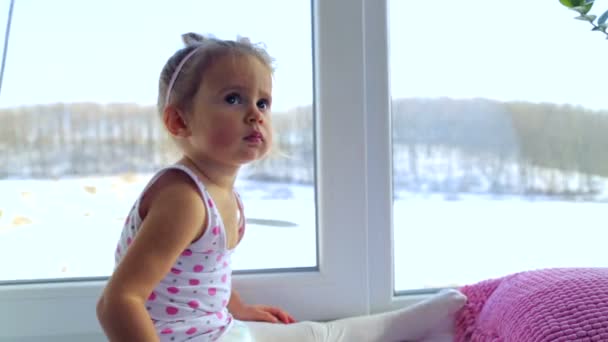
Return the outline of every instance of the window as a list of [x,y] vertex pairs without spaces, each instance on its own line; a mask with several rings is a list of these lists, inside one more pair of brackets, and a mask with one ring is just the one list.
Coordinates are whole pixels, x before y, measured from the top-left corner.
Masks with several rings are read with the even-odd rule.
[[420,2],[393,0],[390,4],[390,66],[392,109],[392,150],[393,156],[395,289],[399,291],[436,288],[466,284],[523,270],[548,267],[605,266],[603,213],[608,195],[608,168],[604,151],[608,143],[608,106],[602,85],[608,74],[599,56],[605,56],[608,48],[601,34],[589,33],[584,22],[571,19],[577,15],[556,2],[492,2],[491,12],[486,1],[455,2],[448,0]]
[[[185,31],[207,31],[226,38],[241,33],[266,43],[278,62],[275,93],[278,124],[290,134],[280,134],[280,145],[295,152],[249,168],[239,182],[252,223],[239,254],[243,256],[239,268],[259,271],[236,275],[234,285],[248,301],[281,305],[300,319],[323,320],[390,309],[410,303],[439,287],[464,284],[525,269],[552,266],[601,266],[604,262],[600,211],[606,198],[606,170],[602,168],[606,110],[599,83],[607,72],[593,57],[607,55],[601,34],[586,31],[585,23],[570,19],[574,15],[557,3],[493,3],[491,15],[481,1],[455,4],[447,0],[421,4],[397,0],[336,0],[307,3],[264,0],[256,2],[222,1],[223,13],[193,1],[180,3],[179,9],[164,2],[157,4],[104,2],[85,6],[73,0],[46,4],[17,2],[15,18],[0,108],[0,120],[17,117],[7,112],[35,97],[42,105],[60,101],[49,94],[60,93],[64,101],[120,102],[121,106],[107,106],[107,118],[125,103],[150,104],[154,102],[156,78],[166,56],[180,46],[176,38]],[[0,339],[16,340],[20,337],[100,333],[92,308],[105,281],[91,278],[78,282],[66,277],[62,283],[0,285],[0,321],[5,324]],[[31,111],[18,108],[24,126],[0,126],[0,149],[36,150],[35,154],[0,153],[0,166],[8,165],[0,185],[0,258],[14,261],[21,253],[2,253],[13,233],[12,242],[42,243],[52,231],[30,234],[23,228],[39,222],[21,213],[39,212],[59,222],[85,221],[111,210],[97,206],[78,217],[63,217],[46,212],[33,192],[44,181],[27,178],[40,171],[14,162],[15,158],[34,158],[48,168],[62,143],[61,136],[44,141],[44,149],[35,149],[40,123],[33,121]],[[112,186],[112,180],[96,176],[98,184],[72,176],[70,185],[89,196],[75,207],[80,210],[94,197],[122,190],[117,206],[130,205],[147,176],[128,173],[122,186]],[[136,119],[137,112],[124,125],[134,132],[129,147],[146,150],[145,139],[160,133],[157,126],[143,129]],[[265,258],[266,249],[257,248],[268,235],[283,243],[287,238],[295,241],[274,265]],[[48,182],[46,191],[59,206],[70,187]],[[120,149],[94,150],[82,143],[79,154],[111,155]],[[277,182],[252,192],[251,182],[269,178],[269,169]],[[52,58],[80,43],[82,56],[65,55],[59,62]],[[35,41],[36,50],[17,61],[14,56]],[[293,224],[314,228],[306,236],[294,234]],[[76,15],[56,21],[64,4]],[[106,56],[94,69],[81,61]],[[90,39],[68,38],[75,27]],[[147,29],[133,29],[132,18],[139,18]],[[303,209],[300,221],[295,221],[289,209]],[[51,28],[60,39],[40,39]],[[269,204],[260,199],[269,193],[280,199]],[[101,91],[88,79],[107,80]],[[312,175],[317,186],[301,185]],[[53,126],[63,129],[62,123],[43,117]],[[153,163],[162,164],[170,157],[157,156]],[[120,217],[113,217],[112,227],[120,228]],[[142,161],[129,160],[129,172]],[[18,138],[24,143],[16,146],[5,143]],[[180,18],[170,25],[160,26],[169,18]],[[308,168],[284,168],[309,162]],[[88,30],[103,27],[97,37]],[[281,181],[292,181],[286,193]],[[153,73],[143,67],[156,62]],[[71,256],[55,249],[55,257]],[[107,269],[90,275],[108,274],[112,264]],[[112,46],[114,53],[107,53],[102,46]],[[111,249],[116,238],[106,238]],[[43,56],[47,67],[37,66]],[[43,279],[41,267],[34,276]],[[271,272],[258,268],[283,268]],[[99,132],[113,131],[100,125]]]
[[[191,31],[214,34],[221,38],[235,38],[239,33],[265,43],[270,54],[278,60],[273,109],[281,153],[245,169],[237,184],[244,198],[249,221],[247,236],[235,257],[235,268],[239,270],[317,267],[317,251],[313,112],[311,11],[309,2],[264,1],[261,5],[273,8],[272,21],[247,14],[261,11],[260,4],[244,1],[213,3],[194,1],[179,4],[107,1],[81,3],[77,1],[41,2],[17,1],[14,10],[0,112],[0,194],[0,259],[7,260],[19,254],[19,263],[4,263],[0,281],[15,281],[108,276],[114,267],[113,252],[126,214],[154,171],[173,162],[177,156],[155,110],[158,76],[167,58],[181,45],[180,34]],[[140,14],[142,3],[145,7],[145,15]],[[278,25],[291,28],[277,31]]]
[[[364,184],[366,164],[365,143],[365,79],[363,72],[364,36],[351,34],[364,29],[363,3],[355,4],[350,0],[315,1],[311,4],[266,0],[253,3],[233,1],[221,2],[225,12],[213,12],[196,2],[180,2],[180,8],[169,2],[154,4],[142,1],[131,4],[108,2],[83,5],[75,1],[65,1],[44,5],[36,3],[36,13],[45,13],[19,27],[17,17],[27,18],[27,2],[16,1],[13,25],[8,68],[2,95],[2,99],[15,99],[6,89],[10,78],[33,80],[34,73],[23,67],[25,60],[10,59],[19,44],[40,40],[38,57],[54,53],[60,46],[39,38],[17,39],[19,31],[41,32],[56,25],[63,25],[83,31],[94,21],[112,33],[114,29],[121,34],[103,35],[94,40],[122,51],[106,57],[114,62],[129,57],[134,68],[117,72],[123,77],[100,92],[89,90],[91,94],[114,94],[113,99],[99,99],[104,103],[116,101],[128,103],[135,101],[125,96],[145,97],[155,93],[156,77],[166,56],[181,45],[175,38],[185,31],[209,31],[221,37],[232,37],[240,33],[265,42],[278,62],[275,98],[293,98],[281,106],[294,108],[295,116],[307,116],[306,107],[312,99],[312,92],[296,93],[291,89],[314,89],[314,119],[308,135],[293,134],[281,136],[282,144],[295,144],[314,138],[313,143],[289,157],[299,163],[300,156],[314,151],[316,187],[297,199],[303,202],[310,196],[309,205],[316,206],[315,216],[304,216],[302,223],[317,221],[317,268],[264,270],[235,275],[233,285],[248,302],[281,305],[300,320],[324,320],[367,313],[369,309],[367,256],[368,204]],[[95,303],[105,283],[105,277],[79,279],[65,278],[57,282],[43,281],[0,285],[0,319],[3,327],[0,338],[13,341],[42,340],[80,341],[103,339],[94,312]],[[256,239],[252,229],[290,231],[294,219],[284,222],[280,206],[266,206],[258,212],[246,197],[246,210],[257,226],[250,225],[246,240]],[[131,31],[133,25],[122,28],[120,23],[140,16],[150,27],[159,26],[168,18],[180,18],[172,25],[167,25],[155,35],[146,30]],[[144,58],[156,59],[157,67],[152,74],[136,69],[145,63],[131,55],[139,55],[144,47],[152,49]],[[296,255],[304,249],[309,253],[306,240],[302,239],[279,259],[307,260],[308,256]],[[312,29],[313,59],[309,61],[311,40],[289,33],[293,25]],[[68,4],[73,15],[61,24],[55,19],[45,26],[45,18],[61,15],[58,5]],[[105,51],[86,40],[69,41],[72,45],[81,43],[89,58]],[[105,70],[89,77],[101,79],[115,73],[100,62],[90,73]],[[135,178],[125,196],[136,196],[144,179]],[[303,79],[278,74],[292,65],[303,75]],[[0,244],[11,230],[4,227],[13,220],[2,215]],[[246,176],[264,177],[259,171],[268,166],[260,165],[247,170]],[[292,175],[299,184],[293,187],[297,196],[301,195],[303,173]],[[86,90],[85,83],[79,83],[75,90],[59,88],[72,96]],[[60,75],[61,67],[41,68],[38,73]],[[251,252],[240,249],[241,269],[249,267],[245,255]],[[256,258],[264,258],[265,251],[253,248]],[[148,11],[148,6],[161,6],[160,14]],[[240,179],[239,186],[248,191],[248,179]],[[279,48],[269,37],[280,34]],[[273,224],[287,227],[263,227],[269,218]],[[1,111],[16,104],[2,101]],[[161,39],[175,45],[159,48]],[[0,190],[0,198],[6,203],[4,185]],[[19,198],[21,192],[14,189],[10,198]],[[84,66],[80,72],[71,76],[75,80],[84,73]],[[241,21],[250,23],[238,33]],[[246,18],[237,17],[240,12],[249,13]],[[298,120],[286,120],[286,124],[297,124]],[[279,242],[284,244],[283,235],[276,235]],[[69,36],[66,27],[59,36]],[[271,208],[273,217],[263,217]],[[149,88],[142,90],[133,80]],[[27,86],[36,89],[36,84],[28,81]],[[390,232],[388,224],[380,235]],[[16,260],[16,255],[10,254],[7,260]],[[26,71],[11,76],[19,68]],[[60,202],[61,188],[55,201]],[[304,205],[302,214],[311,209]],[[265,196],[251,192],[248,196]],[[306,74],[307,62],[312,69]],[[189,15],[196,15],[196,19],[187,19]],[[283,260],[274,266],[283,267]],[[103,190],[95,188],[96,195]],[[95,14],[82,19],[88,13]]]

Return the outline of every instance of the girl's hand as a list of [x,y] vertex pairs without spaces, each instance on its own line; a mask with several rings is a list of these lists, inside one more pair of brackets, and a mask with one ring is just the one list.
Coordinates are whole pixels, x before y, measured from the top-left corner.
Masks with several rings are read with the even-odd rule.
[[275,323],[282,323],[286,324],[295,323],[295,319],[283,310],[275,307],[263,305],[242,305],[239,309],[232,313],[235,318],[242,321],[257,321]]

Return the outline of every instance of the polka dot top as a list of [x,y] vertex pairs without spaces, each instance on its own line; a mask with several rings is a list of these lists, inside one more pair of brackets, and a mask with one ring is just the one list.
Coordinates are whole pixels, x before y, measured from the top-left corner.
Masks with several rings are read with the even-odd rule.
[[[203,235],[182,252],[169,272],[161,281],[150,295],[146,303],[146,308],[156,328],[161,341],[216,341],[232,325],[233,319],[226,307],[231,294],[231,255],[233,251],[227,248],[227,239],[221,217],[209,194],[196,174],[183,165],[175,164],[160,171],[155,175],[144,190],[144,192],[165,172],[170,169],[181,170],[190,176],[198,187],[207,210],[208,224]],[[139,213],[140,196],[127,217],[115,254],[116,266],[119,263],[125,251],[135,238],[141,224]],[[239,208],[239,243],[244,233],[244,219],[242,203],[237,193],[235,194]]]

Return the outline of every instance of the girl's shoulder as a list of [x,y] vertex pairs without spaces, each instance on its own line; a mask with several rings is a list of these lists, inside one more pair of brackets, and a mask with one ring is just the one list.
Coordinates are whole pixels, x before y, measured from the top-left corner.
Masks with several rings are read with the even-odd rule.
[[[176,164],[160,170],[155,174],[144,189],[141,196],[139,206],[139,214],[142,219],[145,218],[150,207],[153,202],[158,200],[167,201],[169,205],[176,200],[175,196],[182,197],[180,201],[188,200],[204,203],[205,199],[205,187],[195,174],[186,167],[180,164]],[[158,196],[163,192],[167,192],[167,196]]]

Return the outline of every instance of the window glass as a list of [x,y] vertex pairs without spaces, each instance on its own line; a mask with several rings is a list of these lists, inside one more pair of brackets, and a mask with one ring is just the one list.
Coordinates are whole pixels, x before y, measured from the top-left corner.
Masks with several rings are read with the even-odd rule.
[[[608,45],[602,32],[590,32],[590,23],[571,19],[578,14],[553,1],[475,1],[459,2],[445,0],[419,2],[392,0],[390,4],[390,75],[391,80],[394,205],[395,289],[400,291],[461,285],[524,270],[547,267],[604,266],[608,260],[604,251],[607,238],[604,219],[608,194],[608,107],[604,87],[608,72],[602,57],[608,55]],[[592,12],[604,13],[599,5]]]
[[[139,1],[25,1],[15,3],[0,103],[0,258],[3,262],[0,281],[16,281],[108,276],[114,267],[113,253],[127,212],[153,173],[176,159],[175,151],[164,130],[155,108],[159,74],[167,58],[181,46],[181,33],[197,32],[229,40],[241,35],[263,43],[277,62],[273,98],[273,116],[279,148],[267,159],[244,168],[236,184],[244,200],[248,223],[247,234],[234,258],[235,270],[316,267],[317,261],[313,112],[311,3],[303,0],[285,2],[280,0],[203,2],[199,1],[161,2]],[[9,6],[5,0],[0,17],[5,23]]]

